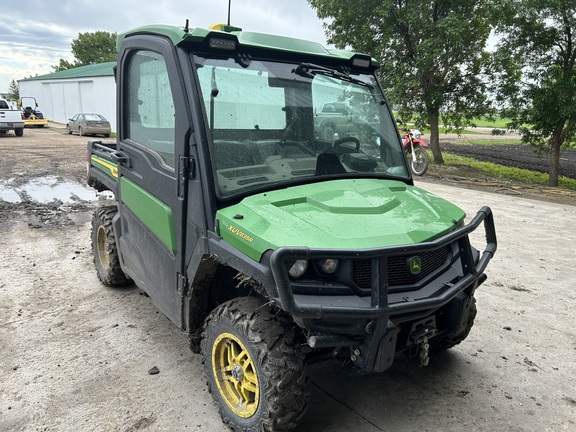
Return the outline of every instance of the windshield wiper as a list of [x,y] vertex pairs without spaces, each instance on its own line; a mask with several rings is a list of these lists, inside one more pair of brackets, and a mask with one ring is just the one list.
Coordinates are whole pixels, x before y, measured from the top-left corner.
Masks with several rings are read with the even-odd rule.
[[348,74],[337,70],[328,68],[323,66],[317,65],[310,63],[300,63],[292,72],[301,76],[309,78],[313,78],[317,74],[319,74],[349,82],[370,88],[374,88],[372,85],[356,78],[352,77]]

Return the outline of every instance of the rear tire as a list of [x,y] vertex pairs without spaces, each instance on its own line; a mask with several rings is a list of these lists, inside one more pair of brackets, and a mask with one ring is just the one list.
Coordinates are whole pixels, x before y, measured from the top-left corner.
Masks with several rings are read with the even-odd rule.
[[98,277],[104,285],[112,287],[124,286],[129,284],[133,281],[121,270],[115,236],[112,225],[112,221],[117,212],[117,206],[107,206],[96,209],[93,215],[92,222],[92,231],[91,235],[92,241],[92,251],[95,265]]
[[205,321],[202,345],[204,368],[209,390],[224,422],[234,431],[263,431],[274,432],[291,430],[297,426],[306,411],[309,391],[304,362],[304,357],[296,341],[294,325],[277,313],[273,307],[253,297],[241,297],[224,303],[211,312]]
[[15,135],[18,137],[22,137],[24,133],[24,128],[16,128],[18,129],[14,129]]
[[411,156],[411,166],[412,172],[416,175],[421,176],[427,171],[429,164],[429,156],[426,150],[419,146],[414,148],[413,154]]

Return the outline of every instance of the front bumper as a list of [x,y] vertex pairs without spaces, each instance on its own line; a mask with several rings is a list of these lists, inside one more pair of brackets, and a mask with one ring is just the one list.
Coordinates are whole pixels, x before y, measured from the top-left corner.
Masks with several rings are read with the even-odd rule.
[[[474,291],[486,278],[483,272],[497,249],[497,242],[492,212],[489,207],[483,207],[468,224],[430,242],[365,250],[340,250],[312,249],[304,247],[279,248],[270,255],[270,264],[277,289],[276,298],[281,308],[291,314],[299,326],[309,331],[308,344],[314,348],[337,346],[352,346],[357,344],[359,337],[374,339],[375,344],[380,344],[384,334],[395,334],[398,323],[416,321],[430,315],[464,293],[471,298]],[[341,260],[367,260],[371,263],[369,292],[364,294],[335,295],[308,294],[298,281],[291,280],[288,274],[288,267],[296,260],[319,260],[332,257]],[[453,251],[454,257],[451,263],[430,276],[424,283],[404,290],[390,289],[388,282],[388,263],[390,259],[425,255],[442,249],[447,248]],[[480,257],[469,242],[469,234],[477,229],[483,222],[486,238],[486,246]],[[395,344],[395,337],[389,342]]]
[[[298,318],[349,317],[358,317],[373,318],[413,312],[424,309],[434,309],[442,306],[467,287],[479,280],[497,248],[497,243],[492,212],[489,207],[483,207],[468,224],[430,242],[365,250],[352,250],[312,249],[304,247],[285,247],[277,249],[271,256],[270,263],[277,288],[281,308]],[[299,260],[319,260],[324,258],[349,259],[371,259],[373,268],[371,294],[369,298],[361,296],[333,296],[294,294],[287,270],[289,263]],[[389,296],[386,281],[386,258],[396,256],[417,255],[436,250],[457,242],[462,267],[461,277],[454,283],[446,283],[440,288],[424,297],[416,298],[404,295]],[[486,246],[479,260],[475,262],[468,235],[475,230],[483,221],[486,237]]]

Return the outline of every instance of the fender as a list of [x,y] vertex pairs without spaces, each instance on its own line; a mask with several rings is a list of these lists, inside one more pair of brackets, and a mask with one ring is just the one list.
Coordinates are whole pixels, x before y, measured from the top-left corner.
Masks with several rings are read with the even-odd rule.
[[420,146],[423,147],[428,147],[428,142],[427,144],[424,140],[420,139],[413,138],[413,143],[414,147]]

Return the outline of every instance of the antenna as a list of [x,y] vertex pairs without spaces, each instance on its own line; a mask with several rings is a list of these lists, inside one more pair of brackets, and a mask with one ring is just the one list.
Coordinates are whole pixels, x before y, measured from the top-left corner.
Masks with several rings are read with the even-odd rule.
[[228,11],[228,16],[227,25],[230,26],[230,18],[231,4],[231,0],[229,0]]
[[185,23],[184,32],[187,33],[189,32],[189,19],[186,19]]

